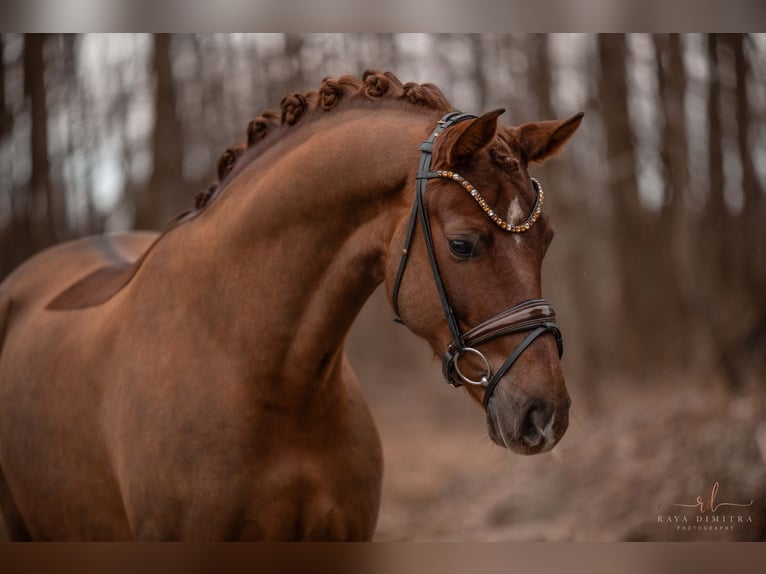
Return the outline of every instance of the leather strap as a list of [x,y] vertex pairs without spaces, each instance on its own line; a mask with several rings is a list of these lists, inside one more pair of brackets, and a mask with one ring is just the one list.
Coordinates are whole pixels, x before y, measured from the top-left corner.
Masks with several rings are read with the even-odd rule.
[[424,240],[435,284],[454,344],[462,347],[461,333],[457,320],[451,307],[439,271],[431,234],[429,216],[424,204],[424,200],[426,189],[426,182],[430,179],[437,177],[434,172],[429,171],[432,157],[433,144],[437,136],[446,129],[463,121],[477,117],[472,115],[454,111],[443,116],[427,140],[421,143],[419,147],[421,155],[416,176],[416,188],[415,199],[406,236],[399,267],[395,281],[393,293],[393,306],[397,321],[402,323],[400,316],[398,303],[399,291],[406,267],[417,221],[420,221],[423,232]]
[[[485,388],[483,403],[484,407],[486,408],[493,393],[502,378],[513,365],[523,352],[541,335],[549,331],[554,332],[558,344],[561,340],[561,336],[557,327],[551,323],[544,323],[536,328],[527,335],[503,364],[494,374]],[[559,357],[563,351],[561,344],[559,344]]]
[[528,330],[545,323],[556,323],[556,314],[554,308],[546,301],[542,299],[529,300],[496,314],[467,332],[463,336],[464,345],[471,347],[477,346],[499,337],[521,331]]

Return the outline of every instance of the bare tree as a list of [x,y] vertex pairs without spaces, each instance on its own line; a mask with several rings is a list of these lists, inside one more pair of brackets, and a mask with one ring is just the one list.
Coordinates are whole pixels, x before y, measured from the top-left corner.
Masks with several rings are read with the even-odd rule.
[[703,226],[699,233],[706,241],[704,260],[710,265],[709,270],[712,274],[712,278],[723,283],[727,282],[729,267],[725,248],[727,241],[725,234],[727,229],[728,213],[724,197],[724,174],[722,141],[723,135],[720,112],[721,100],[721,87],[718,52],[718,37],[714,33],[707,36],[707,51],[709,66],[708,105],[707,109],[708,121],[708,169],[709,191],[703,219]]
[[10,111],[7,107],[5,92],[5,77],[4,46],[5,42],[3,34],[0,34],[0,137],[1,137],[10,131],[12,126],[12,115]]
[[[555,249],[551,249],[548,258],[550,267],[565,269],[568,283],[566,291],[571,303],[561,308],[562,322],[566,322],[568,332],[575,331],[572,335],[577,342],[576,351],[579,355],[573,363],[578,370],[576,377],[587,396],[585,403],[591,411],[597,411],[601,405],[597,383],[604,367],[599,350],[604,347],[600,334],[610,329],[603,320],[587,277],[581,272],[587,265],[587,253],[592,250],[581,248],[593,240],[592,220],[578,217],[575,208],[579,199],[567,191],[573,191],[572,181],[577,178],[577,174],[567,162],[553,161],[545,166],[546,188],[554,191],[553,199],[546,207],[556,225],[557,234],[566,239],[558,240]],[[537,108],[531,111],[537,119],[543,120],[556,118],[552,101],[553,90],[552,81],[553,74],[549,38],[545,33],[526,36],[527,78],[530,90],[529,97]]]
[[[302,53],[305,43],[304,37],[300,34],[285,34],[285,41],[284,64],[289,71],[289,76],[279,92],[285,91],[289,92],[305,90],[306,81],[302,58]],[[284,93],[276,94],[277,99],[285,94]]]
[[41,34],[26,34],[24,40],[24,86],[31,116],[31,130],[30,147],[32,166],[30,185],[32,201],[31,215],[33,220],[41,216],[43,223],[39,228],[38,247],[52,243],[55,238],[55,232],[53,216],[53,193],[50,175],[50,167],[48,141],[48,117],[44,51],[47,37]]
[[657,276],[662,278],[665,295],[661,318],[663,330],[667,333],[667,344],[672,345],[675,359],[683,363],[690,359],[691,347],[690,339],[683,332],[689,312],[684,286],[683,275],[686,270],[683,265],[684,257],[684,234],[688,228],[684,203],[689,183],[687,142],[685,112],[686,79],[681,42],[678,34],[655,34],[653,38],[659,95],[659,108],[662,125],[660,135],[660,154],[664,174],[664,200],[659,215],[660,221],[653,235],[654,245],[652,250],[656,257]]
[[[724,189],[725,185],[723,144],[724,132],[721,114],[722,87],[719,51],[722,43],[719,35],[711,34],[707,36],[707,51],[709,70],[707,115],[708,119],[708,170],[709,192],[697,232],[699,239],[699,264],[702,280],[702,300],[698,302],[698,312],[705,317],[709,329],[715,361],[721,368],[727,382],[733,390],[739,390],[743,386],[742,372],[738,364],[739,347],[744,332],[741,323],[728,320],[730,316],[736,316],[742,302],[734,273],[733,255],[737,245],[732,241],[734,221],[726,204]],[[725,292],[726,298],[717,297]]]
[[390,33],[376,34],[378,50],[380,57],[380,63],[383,68],[389,70],[395,70],[399,64],[399,55],[396,40],[396,34]]
[[171,37],[166,34],[155,34],[152,61],[155,83],[155,121],[152,142],[153,169],[148,186],[139,200],[136,214],[135,225],[139,228],[158,229],[184,205],[188,202],[183,184],[182,163],[183,138],[181,126],[176,114],[176,99],[175,86],[172,74],[171,51]]
[[552,69],[548,34],[530,34],[527,40],[528,79],[537,107],[536,113],[540,119],[555,118],[552,102],[552,89],[551,85]]
[[470,60],[472,64],[468,74],[471,80],[476,96],[477,110],[484,110],[487,104],[489,93],[489,88],[487,76],[483,67],[486,54],[486,50],[483,40],[483,34],[468,34],[468,41],[470,46],[471,56]]
[[655,349],[640,348],[644,333],[652,333],[651,315],[644,290],[648,264],[645,258],[652,256],[645,251],[647,219],[639,200],[636,167],[635,136],[631,125],[628,104],[628,83],[627,72],[628,54],[625,37],[617,34],[602,34],[597,37],[600,66],[599,85],[599,97],[605,129],[606,142],[607,188],[612,203],[612,236],[615,246],[620,280],[619,317],[617,321],[622,340],[618,350],[628,365],[636,369],[643,355],[652,353]]
[[736,86],[735,90],[736,106],[737,144],[742,170],[742,186],[744,197],[744,205],[740,215],[741,223],[739,227],[742,259],[740,263],[742,267],[740,274],[752,299],[757,300],[762,298],[766,281],[766,259],[761,251],[766,242],[766,235],[762,224],[766,215],[766,203],[760,181],[755,168],[751,151],[752,145],[750,134],[750,127],[753,122],[750,104],[748,100],[748,85],[750,80],[751,68],[746,49],[747,36],[740,34],[725,35],[725,40],[733,52],[735,66]]
[[766,355],[762,352],[766,344],[766,309],[763,304],[763,295],[766,288],[766,258],[764,254],[766,239],[763,223],[766,218],[766,204],[761,183],[755,168],[751,151],[750,127],[753,122],[748,94],[751,71],[747,48],[748,36],[741,34],[725,34],[719,40],[729,48],[734,62],[736,133],[737,147],[742,173],[743,206],[732,222],[733,240],[730,244],[730,254],[735,260],[736,267],[732,273],[736,282],[729,291],[730,296],[742,299],[738,302],[741,329],[733,332],[732,340],[722,348],[724,363],[731,382],[737,387],[743,385],[749,371],[757,381],[763,381],[766,374]]

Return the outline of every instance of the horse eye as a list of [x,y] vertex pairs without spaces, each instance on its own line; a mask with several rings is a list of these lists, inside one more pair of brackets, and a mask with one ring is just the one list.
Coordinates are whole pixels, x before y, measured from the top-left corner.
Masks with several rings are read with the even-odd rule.
[[461,259],[466,259],[470,257],[473,253],[473,247],[472,243],[466,240],[460,239],[449,240],[449,247],[452,254]]

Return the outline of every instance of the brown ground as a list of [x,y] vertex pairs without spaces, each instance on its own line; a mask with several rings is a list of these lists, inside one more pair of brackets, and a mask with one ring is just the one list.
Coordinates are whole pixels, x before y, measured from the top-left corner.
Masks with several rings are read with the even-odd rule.
[[[366,392],[382,438],[386,465],[382,502],[376,537],[379,541],[420,540],[532,541],[543,540],[605,541],[622,540],[766,540],[766,391],[751,391],[735,397],[718,382],[667,373],[640,388],[628,381],[599,381],[599,407],[591,407],[574,380],[568,383],[573,402],[570,426],[564,439],[551,453],[532,457],[517,456],[494,445],[487,437],[482,410],[461,391],[443,383],[438,362],[432,358],[428,347],[394,322],[380,292],[376,293],[359,318],[348,341],[348,352]],[[698,495],[708,500],[715,481],[720,483],[716,502],[754,503],[747,508],[719,507],[715,513],[670,507],[671,503],[694,503]],[[728,530],[678,531],[674,525],[656,522],[658,515],[686,515],[692,527],[702,515],[701,526],[735,526]],[[752,524],[722,523],[723,515],[751,516]]]

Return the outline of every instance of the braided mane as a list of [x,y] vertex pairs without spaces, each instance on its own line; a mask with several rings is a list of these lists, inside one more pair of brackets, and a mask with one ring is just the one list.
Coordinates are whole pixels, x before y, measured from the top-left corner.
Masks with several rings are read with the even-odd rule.
[[284,97],[280,104],[280,110],[267,110],[248,124],[245,142],[226,149],[217,161],[217,181],[195,197],[195,206],[197,210],[204,208],[214,196],[237,162],[247,150],[264,141],[268,144],[269,136],[277,133],[282,127],[294,125],[307,116],[315,113],[328,112],[336,108],[339,103],[356,100],[361,101],[373,101],[378,100],[399,101],[437,111],[449,111],[451,106],[439,88],[430,83],[422,84],[411,82],[404,84],[392,73],[368,70],[363,73],[361,80],[352,76],[344,75],[337,79],[328,77],[323,80],[318,90],[305,93],[293,93]]

